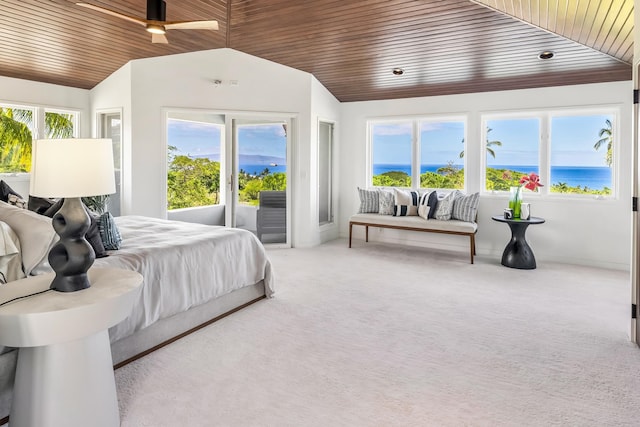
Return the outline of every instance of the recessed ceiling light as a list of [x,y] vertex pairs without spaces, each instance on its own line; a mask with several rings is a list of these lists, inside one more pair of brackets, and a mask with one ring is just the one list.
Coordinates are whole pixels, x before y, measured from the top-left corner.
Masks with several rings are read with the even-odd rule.
[[538,58],[542,60],[547,60],[552,59],[555,55],[553,51],[544,51],[540,53],[539,52]]
[[393,74],[397,76],[400,76],[404,74],[404,70],[401,68],[394,68],[392,71]]

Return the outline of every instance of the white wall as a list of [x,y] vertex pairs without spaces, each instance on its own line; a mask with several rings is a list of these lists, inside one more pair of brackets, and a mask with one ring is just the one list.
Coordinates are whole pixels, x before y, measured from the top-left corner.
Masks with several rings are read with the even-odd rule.
[[[32,81],[0,76],[0,103],[19,104],[51,108],[70,109],[80,111],[78,137],[89,137],[91,133],[91,121],[88,90]],[[5,180],[13,189],[24,197],[29,195],[29,176],[23,174],[18,176],[1,174],[0,179]]]
[[[293,246],[309,246],[319,243],[317,222],[308,220],[313,217],[317,218],[314,182],[310,169],[316,160],[311,158],[311,151],[317,138],[316,116],[337,118],[339,105],[324,88],[312,90],[313,78],[310,74],[230,49],[219,49],[131,61],[130,76],[122,69],[112,75],[92,91],[92,109],[124,107],[125,119],[131,124],[130,134],[124,133],[123,145],[129,149],[130,167],[127,192],[129,202],[123,204],[123,213],[159,217],[166,217],[166,147],[163,112],[171,108],[204,109],[232,113],[266,112],[294,116],[292,159],[290,169],[292,198]],[[213,80],[221,80],[223,84],[215,85]],[[127,100],[130,100],[130,116],[128,112]]]
[[[609,83],[497,92],[379,101],[342,103],[340,143],[340,235],[348,236],[348,218],[358,210],[359,202],[356,187],[367,187],[366,175],[367,155],[366,122],[371,118],[398,116],[447,114],[466,115],[468,119],[466,152],[467,192],[481,191],[479,159],[482,154],[480,115],[485,112],[506,112],[514,110],[539,110],[553,108],[576,108],[606,105],[620,106],[620,128],[617,133],[616,148],[619,162],[616,166],[619,171],[618,197],[612,200],[576,199],[541,197],[532,193],[525,193],[525,201],[531,202],[533,215],[546,218],[546,224],[528,227],[527,237],[538,261],[555,261],[620,269],[630,269],[631,198],[632,82]],[[499,260],[511,233],[505,225],[491,220],[491,215],[500,214],[507,203],[506,195],[481,194],[478,218],[477,248],[479,254]],[[468,239],[429,234],[398,232],[391,230],[370,230],[370,238],[407,244],[439,247],[465,251],[460,260],[467,260]],[[359,239],[364,237],[358,226],[353,232]]]
[[131,72],[131,64],[127,63],[122,67],[92,89],[90,94],[92,117],[92,136],[97,137],[97,113],[102,110],[122,110],[121,125],[121,156],[121,213],[125,214],[132,211],[133,197],[132,187],[133,177],[132,148],[132,127]]

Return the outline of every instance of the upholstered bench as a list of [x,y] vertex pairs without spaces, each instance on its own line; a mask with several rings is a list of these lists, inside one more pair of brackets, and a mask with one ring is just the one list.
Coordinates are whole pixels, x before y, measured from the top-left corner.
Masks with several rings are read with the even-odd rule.
[[470,240],[470,260],[472,264],[474,263],[475,247],[475,235],[477,231],[477,224],[474,222],[469,222],[453,219],[449,220],[425,219],[419,216],[400,216],[382,215],[375,213],[359,213],[351,216],[349,223],[349,248],[351,248],[352,240],[352,230],[354,225],[365,226],[365,241],[368,242],[368,235],[369,227],[373,227],[414,231],[439,233],[457,235],[468,236]]

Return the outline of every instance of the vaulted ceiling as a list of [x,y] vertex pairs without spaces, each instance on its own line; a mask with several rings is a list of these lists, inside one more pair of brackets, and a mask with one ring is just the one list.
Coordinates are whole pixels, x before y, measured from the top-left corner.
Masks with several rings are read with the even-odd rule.
[[[311,73],[341,101],[354,101],[425,96],[613,81],[630,80],[633,51],[633,0],[321,0],[305,1],[283,0],[167,0],[167,20],[218,20],[219,30],[172,30],[167,33],[170,44],[152,44],[150,34],[138,24],[82,7],[66,0],[2,0],[0,4],[0,75],[90,89],[132,59],[228,47]],[[85,2],[142,18],[146,17],[146,0],[85,0]],[[542,51],[551,51],[556,55],[548,61],[537,58]],[[392,73],[394,68],[404,69],[401,77]]]

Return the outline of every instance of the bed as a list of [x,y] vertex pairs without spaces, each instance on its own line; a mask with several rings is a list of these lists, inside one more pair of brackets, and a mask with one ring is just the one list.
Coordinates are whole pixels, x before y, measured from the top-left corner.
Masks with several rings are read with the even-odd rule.
[[[97,259],[93,267],[115,267],[139,271],[144,278],[139,299],[129,317],[109,330],[114,366],[119,367],[241,308],[274,294],[274,280],[270,262],[262,245],[252,233],[244,230],[173,221],[137,216],[123,216],[115,219],[122,238],[122,246],[118,251],[108,251],[109,256]],[[55,240],[49,218],[0,202],[0,221],[7,223],[18,236],[21,246],[22,262],[28,273],[39,274],[50,270],[46,261],[46,253],[36,245],[49,247]],[[0,348],[0,420],[9,413],[17,350],[9,348]],[[45,259],[35,262],[42,253]]]

